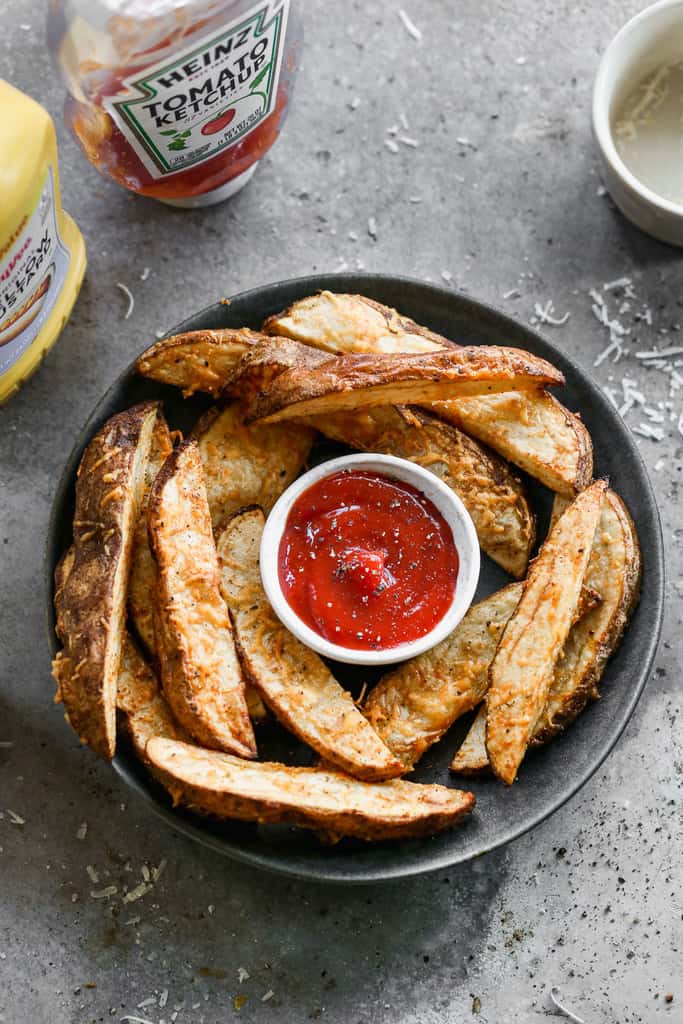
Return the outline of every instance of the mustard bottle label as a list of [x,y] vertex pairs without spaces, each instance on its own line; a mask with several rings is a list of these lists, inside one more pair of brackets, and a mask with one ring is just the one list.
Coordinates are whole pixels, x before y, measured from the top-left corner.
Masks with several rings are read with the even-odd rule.
[[62,289],[69,268],[70,254],[59,235],[52,168],[48,167],[32,204],[8,239],[0,239],[0,374],[4,373],[23,353],[37,337]]
[[210,159],[254,130],[275,108],[290,0],[273,3],[262,1],[238,18],[198,40],[169,60],[158,62],[123,80],[124,91],[104,100],[104,106],[151,175],[156,179],[181,171]]

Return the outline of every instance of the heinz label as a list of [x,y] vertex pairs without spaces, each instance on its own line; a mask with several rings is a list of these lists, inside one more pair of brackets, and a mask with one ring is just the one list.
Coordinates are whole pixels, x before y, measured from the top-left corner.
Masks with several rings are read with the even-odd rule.
[[290,0],[273,3],[263,1],[219,30],[214,30],[168,60],[160,62],[124,79],[122,92],[105,100],[104,106],[152,176],[158,178],[179,172],[209,159],[252,132],[275,108]]

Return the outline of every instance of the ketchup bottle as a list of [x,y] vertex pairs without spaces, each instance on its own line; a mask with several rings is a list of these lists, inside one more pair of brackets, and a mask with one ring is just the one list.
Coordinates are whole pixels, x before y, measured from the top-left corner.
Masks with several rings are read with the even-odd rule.
[[66,84],[65,120],[90,162],[103,174],[129,190],[176,206],[197,207],[219,202],[238,192],[250,179],[260,159],[275,142],[283,123],[298,68],[303,33],[293,0],[49,0],[48,43]]

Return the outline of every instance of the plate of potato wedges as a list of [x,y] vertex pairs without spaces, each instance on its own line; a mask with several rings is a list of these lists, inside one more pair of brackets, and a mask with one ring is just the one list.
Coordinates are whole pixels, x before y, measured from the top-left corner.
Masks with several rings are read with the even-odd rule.
[[[225,299],[189,318],[160,340],[140,339],[140,354],[100,401],[80,435],[57,489],[47,539],[46,570],[55,698],[78,737],[175,828],[225,855],[266,869],[319,880],[362,882],[420,874],[469,860],[519,837],[553,813],[591,778],[618,741],[644,688],[656,651],[663,609],[663,554],[656,502],[637,445],[609,400],[587,372],[530,328],[467,296],[410,279],[368,274],[332,274],[280,282]],[[403,459],[427,469],[456,494],[470,516],[480,548],[481,568],[475,599],[454,630],[429,650],[387,667],[326,660],[288,631],[268,603],[259,567],[260,542],[268,515],[286,490],[308,468],[358,450]]]

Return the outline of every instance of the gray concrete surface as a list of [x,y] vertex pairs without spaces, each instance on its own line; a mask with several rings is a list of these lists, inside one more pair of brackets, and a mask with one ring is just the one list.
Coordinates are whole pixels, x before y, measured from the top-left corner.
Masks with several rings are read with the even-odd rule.
[[[42,549],[51,497],[63,462],[82,421],[114,376],[159,331],[220,296],[288,276],[360,266],[446,282],[527,318],[550,299],[567,324],[541,328],[590,368],[608,339],[591,311],[590,288],[600,289],[614,314],[622,300],[601,285],[628,275],[638,298],[620,319],[633,329],[632,350],[676,340],[681,310],[681,254],[645,238],[621,219],[601,191],[589,126],[590,89],[600,52],[625,19],[643,5],[632,0],[415,1],[407,9],[424,36],[420,44],[407,34],[393,4],[307,2],[305,64],[288,128],[247,191],[223,207],[189,215],[133,198],[97,177],[59,125],[64,201],[87,237],[88,275],[70,324],[36,376],[0,413],[1,562],[0,819],[0,1022],[64,1024],[126,1019],[183,1024],[320,1020],[335,1024],[448,1024],[470,1020],[501,1024],[529,1024],[552,1017],[547,991],[556,984],[567,1006],[587,1024],[683,1021],[681,973],[680,689],[681,627],[681,432],[666,418],[663,441],[639,440],[660,497],[669,568],[667,620],[657,664],[644,698],[618,748],[582,793],[531,835],[462,869],[405,883],[357,889],[315,887],[268,876],[223,860],[170,832],[130,795],[107,766],[81,749],[54,706],[44,631]],[[59,122],[61,90],[44,50],[43,2],[3,0],[0,10],[0,73],[45,104]],[[652,406],[669,398],[667,375],[642,369],[632,354],[594,368],[596,380],[621,392],[624,375],[636,381]],[[129,904],[90,896],[107,885],[129,888],[163,862],[165,869],[146,897]],[[382,140],[403,112],[418,145],[391,153]],[[135,311],[127,322],[119,280],[136,296]],[[633,427],[654,422],[636,407],[626,418]],[[652,310],[653,326],[632,320],[644,303]],[[369,217],[376,218],[377,240],[367,234]]]

